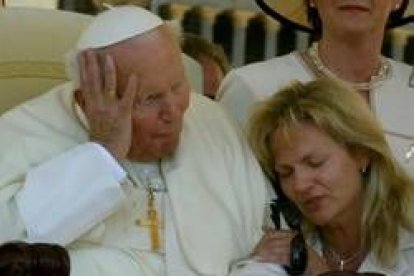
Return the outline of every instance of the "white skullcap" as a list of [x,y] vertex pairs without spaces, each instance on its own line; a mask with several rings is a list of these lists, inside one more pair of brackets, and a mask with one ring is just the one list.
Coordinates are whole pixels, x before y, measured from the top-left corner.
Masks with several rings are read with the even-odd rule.
[[163,24],[163,22],[161,18],[147,10],[136,6],[123,6],[121,7],[115,7],[103,12],[95,17],[92,22],[81,35],[76,47],[78,51],[90,48],[99,48],[109,46],[151,30]]
[[78,53],[83,50],[92,48],[93,49],[110,46],[133,37],[144,33],[156,28],[164,23],[161,18],[145,9],[135,6],[124,6],[120,7],[114,7],[100,14],[93,18],[90,24],[81,35],[76,46],[66,55],[66,72],[69,79],[73,81],[75,87],[79,87],[80,81],[80,75],[77,57]]

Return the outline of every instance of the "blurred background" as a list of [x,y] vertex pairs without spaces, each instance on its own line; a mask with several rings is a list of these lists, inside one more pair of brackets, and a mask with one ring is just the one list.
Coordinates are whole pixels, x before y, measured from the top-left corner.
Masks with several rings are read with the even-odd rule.
[[[288,53],[295,49],[306,49],[312,41],[311,37],[306,33],[281,26],[277,22],[263,14],[256,5],[254,0],[132,0],[0,0],[3,8],[18,6],[27,6],[52,9],[60,9],[89,14],[95,14],[104,9],[106,4],[113,5],[132,4],[145,7],[160,15],[165,20],[177,20],[184,32],[198,34],[222,46],[233,68],[234,67]],[[408,25],[388,32],[383,47],[383,54],[397,60],[404,61],[410,64],[414,64],[414,25]]]

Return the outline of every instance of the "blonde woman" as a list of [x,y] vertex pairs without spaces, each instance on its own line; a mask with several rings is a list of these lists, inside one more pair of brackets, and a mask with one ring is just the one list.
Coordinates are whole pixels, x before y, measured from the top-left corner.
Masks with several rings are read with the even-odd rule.
[[[253,149],[267,174],[300,211],[303,216],[302,229],[308,244],[308,263],[306,275],[315,275],[331,270],[386,273],[386,275],[401,276],[414,275],[414,216],[410,211],[414,196],[414,182],[395,162],[380,126],[370,111],[366,102],[354,91],[331,80],[323,79],[306,83],[295,82],[259,105],[252,117],[249,135]],[[254,257],[262,262],[289,265],[290,241],[295,233],[284,230],[267,232],[255,251]]]

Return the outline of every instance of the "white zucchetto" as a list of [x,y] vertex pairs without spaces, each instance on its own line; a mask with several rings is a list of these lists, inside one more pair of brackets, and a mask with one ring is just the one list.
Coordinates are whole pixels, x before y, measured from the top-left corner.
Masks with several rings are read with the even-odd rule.
[[163,20],[156,15],[145,9],[134,6],[123,6],[121,7],[115,7],[103,12],[95,17],[90,24],[81,35],[76,47],[78,51],[90,48],[99,48],[109,46],[151,30],[163,24]]
[[99,14],[91,19],[91,23],[86,28],[83,32],[74,48],[67,54],[66,61],[66,71],[69,79],[73,81],[75,88],[79,87],[80,82],[79,67],[77,57],[80,52],[86,49],[95,49],[110,46],[123,41],[152,30],[165,23],[161,18],[147,10],[136,6],[129,6],[114,7]]

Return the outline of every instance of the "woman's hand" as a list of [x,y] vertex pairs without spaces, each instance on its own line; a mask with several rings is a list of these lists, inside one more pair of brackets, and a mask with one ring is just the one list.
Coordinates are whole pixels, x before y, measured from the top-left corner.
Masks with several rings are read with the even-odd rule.
[[116,81],[116,70],[113,58],[107,53],[105,57],[101,57],[105,61],[99,62],[100,55],[92,50],[86,50],[80,54],[79,58],[80,72],[80,90],[77,99],[84,112],[89,124],[90,130],[90,140],[98,143],[105,147],[117,160],[121,160],[125,159],[131,146],[132,122],[132,109],[137,90],[137,81],[135,76],[130,76],[124,92],[118,91]]
[[[282,230],[264,229],[264,234],[262,238],[256,246],[252,254],[253,258],[258,262],[279,264],[281,265],[290,266],[291,239],[297,234],[295,231],[287,230]],[[306,270],[304,274],[307,275],[317,275],[329,271],[330,269],[324,258],[320,256],[317,252],[308,246],[307,248],[308,252],[308,261]]]
[[290,245],[291,241],[296,234],[294,231],[286,230],[274,230],[266,228],[263,236],[255,248],[252,255],[257,262],[272,263],[289,266],[290,260]]

